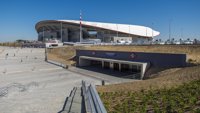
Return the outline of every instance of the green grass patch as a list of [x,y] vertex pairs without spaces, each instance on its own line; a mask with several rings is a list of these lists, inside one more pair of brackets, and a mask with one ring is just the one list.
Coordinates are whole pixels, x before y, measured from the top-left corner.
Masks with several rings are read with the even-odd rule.
[[166,88],[154,90],[150,90],[146,91],[142,90],[138,92],[130,92],[132,91],[124,92],[108,92],[100,93],[100,96],[106,108],[109,113],[148,113],[146,112],[153,113],[181,113],[185,112],[200,113],[200,80],[196,80],[198,81],[193,81],[189,83],[181,85],[182,86],[175,87],[168,89]]

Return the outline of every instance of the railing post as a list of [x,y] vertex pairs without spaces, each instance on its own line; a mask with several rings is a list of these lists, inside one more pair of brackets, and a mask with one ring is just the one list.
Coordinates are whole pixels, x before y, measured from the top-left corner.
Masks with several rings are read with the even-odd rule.
[[103,79],[102,81],[102,86],[106,85],[105,84],[105,81]]
[[45,61],[47,61],[47,47],[45,47]]

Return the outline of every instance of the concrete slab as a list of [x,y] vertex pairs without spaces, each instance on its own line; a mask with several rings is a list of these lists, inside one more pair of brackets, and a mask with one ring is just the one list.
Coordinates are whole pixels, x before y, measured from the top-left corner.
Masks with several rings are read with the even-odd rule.
[[[110,84],[115,84],[127,82],[139,81],[135,79],[130,79],[130,77],[128,77],[126,78],[125,76],[128,76],[126,75],[123,76],[125,77],[123,79],[122,77],[124,73],[116,72],[113,71],[111,76],[111,74],[106,74],[102,73],[102,71],[106,71],[104,69],[100,70],[99,68],[94,68],[90,67],[86,68],[88,69],[84,68],[70,67],[69,69],[70,71],[78,74],[82,74],[83,76],[87,76],[98,79],[101,81],[104,80],[107,85]],[[119,77],[120,76],[115,76],[113,75],[118,75],[117,74],[121,76]],[[111,71],[109,69],[108,73]]]
[[[96,84],[101,84],[101,80],[87,76],[83,76],[80,74],[72,72],[54,65],[44,62],[44,49],[28,48],[18,48],[0,47],[0,111],[3,113],[54,113],[59,112],[62,108],[66,98],[70,93],[73,87],[81,87],[81,81],[84,80],[89,83]],[[7,59],[6,56],[7,52],[8,54]]]

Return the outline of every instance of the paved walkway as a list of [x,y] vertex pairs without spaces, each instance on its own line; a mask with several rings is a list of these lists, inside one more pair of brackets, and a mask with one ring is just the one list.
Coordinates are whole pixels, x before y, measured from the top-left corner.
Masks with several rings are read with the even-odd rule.
[[[71,67],[70,66],[69,71],[74,72],[80,74],[84,75],[82,76],[87,76],[101,80],[101,81],[104,80],[106,84],[114,84],[126,82],[136,81],[137,80],[131,79],[130,80],[130,75],[126,75],[126,73],[121,73],[118,71],[114,71],[108,70],[97,68],[87,67],[89,68],[83,68]],[[121,76],[118,76],[119,75]]]
[[[73,87],[78,87],[81,85],[81,81],[84,80],[90,83],[96,84],[100,84],[101,82],[99,79],[87,76],[82,76],[81,74],[72,72],[62,68],[45,62],[44,59],[44,49],[18,48],[10,48],[0,47],[0,51],[5,50],[0,53],[0,112],[3,113],[55,113],[61,110],[64,102],[66,98],[70,93]],[[8,56],[5,55],[8,53]]]

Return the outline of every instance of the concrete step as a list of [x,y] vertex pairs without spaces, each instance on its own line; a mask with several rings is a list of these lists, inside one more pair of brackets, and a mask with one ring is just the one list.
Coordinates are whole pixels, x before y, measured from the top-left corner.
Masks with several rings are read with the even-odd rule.
[[77,88],[76,92],[74,96],[71,108],[70,112],[75,113],[81,113],[82,109],[82,99],[81,92],[81,88]]
[[77,87],[76,89],[76,87],[74,88],[73,89],[70,94],[71,95],[67,98],[66,102],[67,100],[65,107],[64,106],[64,111],[70,111],[73,100],[74,96],[76,92]]

